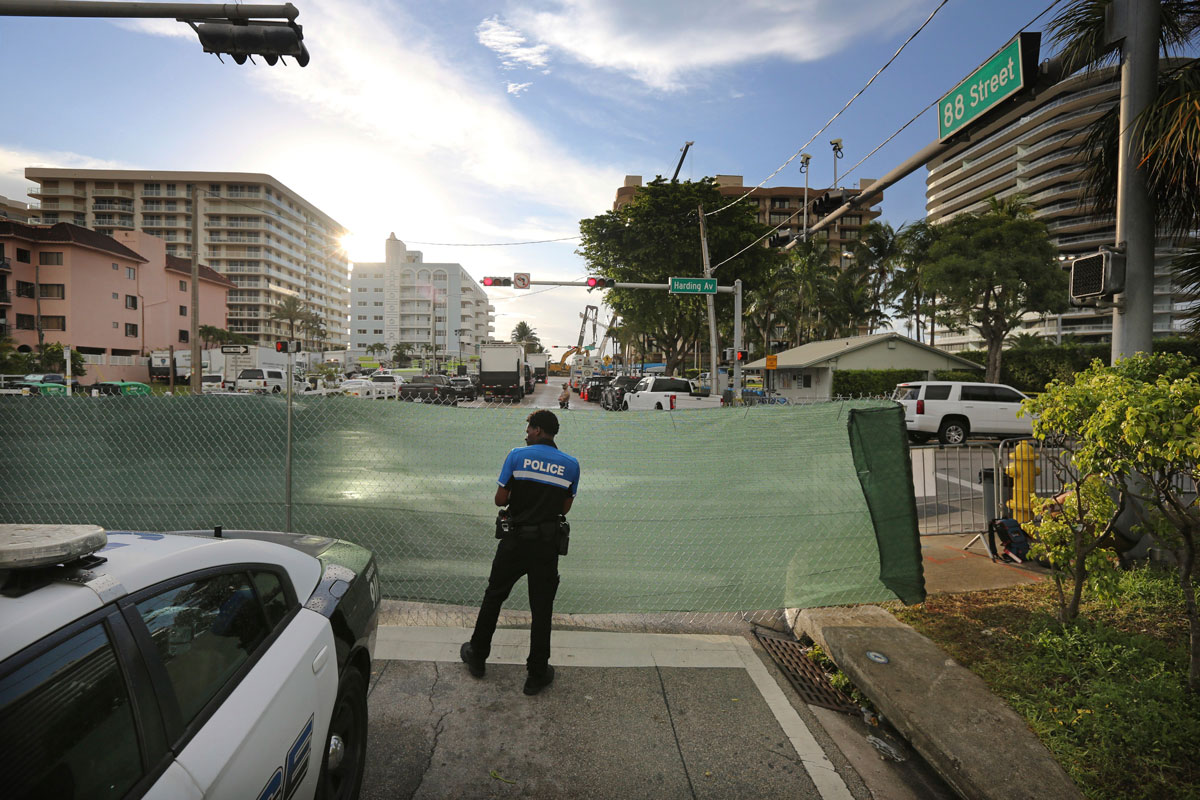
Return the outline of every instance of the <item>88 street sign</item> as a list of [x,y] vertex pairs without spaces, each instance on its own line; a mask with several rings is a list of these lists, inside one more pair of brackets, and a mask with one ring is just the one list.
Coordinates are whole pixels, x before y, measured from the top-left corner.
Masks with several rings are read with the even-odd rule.
[[939,141],[944,141],[968,127],[977,119],[1029,86],[1036,71],[1040,37],[1039,33],[1022,33],[997,53],[940,100],[938,105]]

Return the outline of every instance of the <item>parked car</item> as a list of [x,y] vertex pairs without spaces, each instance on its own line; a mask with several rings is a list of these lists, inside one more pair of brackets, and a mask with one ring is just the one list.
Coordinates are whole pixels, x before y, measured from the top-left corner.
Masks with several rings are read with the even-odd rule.
[[399,400],[433,404],[458,405],[458,396],[448,377],[443,375],[411,375],[400,391]]
[[449,378],[450,383],[454,390],[457,397],[461,400],[473,401],[478,397],[478,390],[473,380],[467,376],[453,376]]
[[692,389],[690,382],[685,379],[656,376],[645,376],[626,395],[620,407],[624,410],[672,410],[676,408],[678,396],[690,396]]
[[151,387],[145,383],[129,381],[111,381],[97,383],[88,388],[95,390],[100,396],[111,395],[148,396],[152,394]]
[[373,399],[385,398],[389,387],[385,384],[377,384],[369,378],[359,378],[343,381],[339,389],[345,396]]
[[918,381],[898,385],[892,397],[904,407],[906,426],[910,440],[916,443],[923,443],[935,435],[942,444],[962,444],[971,435],[997,437],[1027,437],[1032,435],[1032,422],[1028,416],[1018,418],[1017,413],[1026,395],[1008,385],[981,383],[942,381]]
[[361,785],[367,745],[367,692],[380,600],[378,572],[371,551],[338,539],[263,531],[107,532],[95,525],[0,525],[0,737],[6,753],[5,795],[18,798],[103,797],[354,797]]
[[640,376],[621,375],[615,378],[605,386],[602,392],[600,401],[602,408],[609,410],[621,410],[625,394],[641,380]]
[[226,381],[224,375],[219,373],[210,373],[201,375],[201,393],[207,393],[220,392],[232,390],[236,382],[234,381]]
[[580,394],[582,399],[591,402],[599,402],[604,388],[612,379],[611,376],[605,376],[595,375],[588,379],[584,384]]
[[33,383],[56,383],[65,385],[66,381],[64,375],[56,373],[38,373],[34,374],[28,374],[23,377],[24,382]]

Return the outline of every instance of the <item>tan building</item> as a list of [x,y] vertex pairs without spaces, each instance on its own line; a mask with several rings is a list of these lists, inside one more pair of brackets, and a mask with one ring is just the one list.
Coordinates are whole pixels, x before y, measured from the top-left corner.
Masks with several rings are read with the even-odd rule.
[[[45,228],[0,220],[0,335],[12,337],[19,352],[35,351],[39,343],[68,345],[82,354],[87,365],[88,381],[125,379],[144,381],[148,378],[148,353],[150,349],[187,346],[190,325],[190,263],[165,254],[164,243],[152,236],[130,232],[119,233],[123,242],[89,229],[62,223]],[[226,309],[225,298],[234,284],[205,266],[200,269],[200,324],[224,326]]]
[[7,220],[21,222],[27,222],[29,215],[29,207],[23,202],[15,201],[0,195],[0,220]]
[[[871,178],[860,180],[857,188],[844,187],[840,190],[825,188],[809,187],[806,194],[805,187],[766,187],[754,189],[745,201],[757,208],[757,218],[760,223],[780,228],[768,242],[781,247],[793,238],[801,236],[804,226],[804,209],[806,198],[809,205],[808,222],[810,226],[817,220],[811,205],[828,191],[844,191],[847,197],[856,196],[862,188],[876,181]],[[882,212],[877,208],[869,208],[854,211],[843,216],[835,225],[812,234],[813,238],[828,242],[831,259],[839,263],[845,263],[859,241],[861,229],[867,223],[879,217]],[[715,179],[722,197],[730,201],[747,193],[741,175],[716,175]],[[615,210],[628,203],[643,184],[642,176],[626,175],[623,186],[618,188],[613,206]],[[875,202],[882,201],[881,193]]]
[[[1035,105],[1023,105],[978,130],[970,139],[929,163],[926,185],[928,220],[935,224],[962,213],[985,211],[990,195],[1002,199],[1021,194],[1033,205],[1035,217],[1044,221],[1063,262],[1115,243],[1115,217],[1096,213],[1086,196],[1086,155],[1082,146],[1089,125],[1118,103],[1120,85],[1116,69],[1110,68],[1073,76],[1040,95]],[[1101,341],[1111,336],[1111,309],[1082,308],[1060,315],[1029,315],[1019,330],[1059,341],[1068,335],[1084,341]],[[1186,243],[1160,238],[1156,245],[1153,330],[1155,337],[1177,333],[1176,306],[1168,264]],[[977,349],[983,345],[976,331],[953,332],[939,328],[936,334],[937,345],[947,350]]]
[[347,229],[268,174],[252,173],[57,169],[30,167],[24,173],[35,184],[28,193],[36,198],[31,223],[71,222],[109,235],[119,231],[143,231],[165,240],[167,255],[191,258],[191,188],[197,184],[203,191],[202,261],[230,279],[238,287],[229,293],[228,330],[253,337],[264,347],[285,335],[287,324],[268,320],[271,309],[285,297],[296,297],[322,318],[332,350],[347,346],[348,262],[340,242]]

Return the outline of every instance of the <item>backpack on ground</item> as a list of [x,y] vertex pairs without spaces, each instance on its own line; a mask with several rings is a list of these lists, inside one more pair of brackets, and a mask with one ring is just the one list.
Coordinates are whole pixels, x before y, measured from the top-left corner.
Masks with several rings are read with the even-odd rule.
[[[1023,563],[1028,557],[1031,541],[1028,535],[1016,520],[1011,518],[1001,518],[992,521],[989,525],[989,537],[992,552],[1005,560],[1010,560],[1016,563]],[[1000,540],[1001,550],[996,550],[996,538]]]

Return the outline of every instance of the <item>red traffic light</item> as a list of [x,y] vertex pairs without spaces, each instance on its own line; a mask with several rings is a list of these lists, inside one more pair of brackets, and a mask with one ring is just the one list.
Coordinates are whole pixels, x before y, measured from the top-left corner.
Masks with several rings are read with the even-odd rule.
[[737,350],[735,353],[735,360],[738,362],[743,362],[747,361],[748,357],[748,350]]
[[488,287],[495,286],[512,286],[512,278],[498,277],[493,276],[491,277],[484,277],[482,281],[483,285]]
[[590,292],[593,288],[610,289],[615,287],[616,283],[615,279],[606,278],[592,276],[594,277],[588,277],[586,282]]

